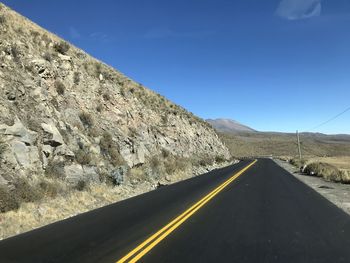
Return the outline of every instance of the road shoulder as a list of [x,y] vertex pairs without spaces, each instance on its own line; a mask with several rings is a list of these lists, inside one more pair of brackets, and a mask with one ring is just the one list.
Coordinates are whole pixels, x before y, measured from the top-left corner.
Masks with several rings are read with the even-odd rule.
[[324,179],[318,177],[310,176],[302,174],[292,165],[287,162],[277,159],[273,159],[279,166],[283,168],[299,180],[310,187],[330,201],[350,215],[350,185],[343,184],[325,181]]

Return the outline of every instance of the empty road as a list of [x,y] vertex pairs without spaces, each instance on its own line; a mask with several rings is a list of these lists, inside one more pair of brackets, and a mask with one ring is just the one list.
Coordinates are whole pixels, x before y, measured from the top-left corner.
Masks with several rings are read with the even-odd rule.
[[238,164],[221,169],[172,185],[53,224],[0,242],[0,262],[38,262],[159,262],[163,263],[176,262],[308,262],[350,262],[350,217],[316,192],[299,181],[268,158],[255,161],[243,161]]

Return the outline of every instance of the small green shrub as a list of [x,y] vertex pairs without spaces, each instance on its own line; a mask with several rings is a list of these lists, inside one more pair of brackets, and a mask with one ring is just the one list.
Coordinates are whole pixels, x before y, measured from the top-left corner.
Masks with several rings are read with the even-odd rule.
[[17,210],[19,208],[20,204],[13,193],[8,189],[4,186],[0,186],[0,212],[3,213],[13,210]]
[[6,144],[2,141],[0,139],[0,160],[3,156],[3,155],[5,152],[7,148]]
[[79,191],[83,191],[87,188],[87,184],[86,181],[82,180],[79,180],[77,184],[77,185],[74,186],[74,189]]
[[61,81],[57,80],[56,80],[54,84],[54,86],[56,90],[59,95],[64,95],[65,91],[65,89],[66,89],[64,84]]
[[100,102],[96,107],[96,111],[100,113],[103,111],[103,106]]
[[80,73],[78,72],[74,72],[73,79],[74,84],[77,85],[80,83]]
[[50,52],[45,52],[43,55],[43,57],[46,61],[51,62],[52,60],[52,56]]
[[165,114],[161,116],[162,123],[165,125],[168,123],[168,116]]
[[102,98],[106,101],[109,101],[111,98],[109,93],[105,92],[102,97],[104,97]]
[[30,34],[34,39],[40,36],[40,33],[38,31],[30,30]]
[[190,165],[190,163],[188,159],[183,157],[175,156],[171,156],[165,160],[164,163],[166,173],[170,175],[176,173],[174,172],[186,170]]
[[221,155],[219,155],[215,157],[215,162],[218,163],[222,163],[226,161],[225,157]]
[[171,157],[171,155],[170,151],[166,149],[162,149],[162,157],[164,158],[168,158],[170,155]]
[[12,47],[11,45],[11,54],[14,59],[15,62],[18,63],[20,62],[20,52],[17,46],[13,45]]
[[101,132],[100,133],[100,129],[97,128],[99,127],[91,127],[93,128],[89,129],[89,133],[88,131],[89,136],[93,137],[97,137],[99,136]]
[[80,149],[75,152],[75,157],[77,162],[82,165],[87,165],[91,163],[92,161],[92,155],[88,150],[84,149]]
[[161,166],[161,162],[159,156],[156,155],[151,158],[149,163],[151,168],[154,169],[156,169],[160,167]]
[[129,169],[127,172],[127,176],[129,179],[129,180],[133,182],[134,181],[138,182],[142,181],[146,181],[147,180],[145,171],[141,168],[143,167],[136,167]]
[[64,166],[65,166],[64,162],[60,161],[56,161],[50,160],[45,170],[45,175],[52,178],[56,178],[63,179],[65,175],[64,170]]
[[126,163],[124,159],[121,155],[119,151],[118,151],[116,147],[113,147],[109,149],[109,157],[110,155],[112,165],[115,166],[115,167],[124,165]]
[[199,165],[201,166],[205,166],[212,165],[214,161],[214,159],[212,157],[208,156],[203,156],[199,161]]
[[124,88],[122,86],[120,89],[120,93],[124,98],[126,95],[126,93]]
[[100,141],[100,148],[103,155],[111,157],[110,158],[111,163],[115,166],[115,167],[120,166],[125,164],[125,161],[118,150],[118,146],[113,142],[112,136],[110,133],[106,132],[104,132]]
[[18,178],[16,182],[14,183],[16,195],[20,203],[21,202],[33,202],[42,199],[43,195],[39,188],[36,187],[29,184],[29,182],[24,178]]
[[79,115],[79,117],[82,123],[86,128],[90,128],[92,127],[94,122],[92,116],[87,112],[81,112]]
[[0,25],[2,25],[6,23],[6,19],[4,15],[0,15]]
[[45,179],[42,179],[39,183],[38,185],[42,192],[45,197],[48,197],[53,198],[57,196],[59,192],[60,188],[56,184]]
[[96,62],[95,65],[95,74],[98,79],[101,73],[102,75],[102,65],[100,63]]
[[112,148],[113,144],[114,144],[113,142],[112,135],[108,132],[104,132],[100,141],[100,148],[103,154],[109,154],[109,149]]
[[58,52],[64,55],[65,54],[67,53],[70,48],[70,46],[67,42],[63,41],[62,41],[58,43],[55,43],[54,45],[54,49]]
[[[46,47],[50,46],[49,45],[52,41],[46,33],[44,33],[41,37],[41,41],[45,43]],[[56,50],[55,44],[54,47]]]

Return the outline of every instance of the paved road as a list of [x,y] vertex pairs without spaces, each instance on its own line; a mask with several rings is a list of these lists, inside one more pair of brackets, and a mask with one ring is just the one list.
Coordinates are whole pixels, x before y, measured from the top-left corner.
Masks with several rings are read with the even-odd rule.
[[[268,159],[260,159],[248,169],[241,171],[252,162],[247,161],[194,178],[130,199],[0,242],[0,262],[116,262],[135,249],[140,248],[123,262],[135,262],[140,256],[139,262],[284,262],[350,262],[350,217],[318,194]],[[142,244],[147,237],[151,237],[150,242]],[[162,232],[156,233],[170,222]]]

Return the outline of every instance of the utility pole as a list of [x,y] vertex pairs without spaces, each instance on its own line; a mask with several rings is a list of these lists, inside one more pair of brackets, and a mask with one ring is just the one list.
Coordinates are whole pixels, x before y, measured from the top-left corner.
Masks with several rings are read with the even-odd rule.
[[301,164],[302,159],[302,155],[301,151],[300,142],[299,134],[298,130],[296,131],[297,139],[298,149],[300,162]]

